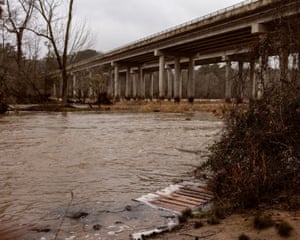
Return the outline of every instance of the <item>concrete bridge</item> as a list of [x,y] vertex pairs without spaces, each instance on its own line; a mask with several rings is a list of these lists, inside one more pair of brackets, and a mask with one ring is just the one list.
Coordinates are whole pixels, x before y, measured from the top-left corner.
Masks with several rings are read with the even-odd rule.
[[[70,97],[75,97],[85,89],[89,97],[95,95],[95,90],[92,85],[96,83],[101,85],[101,91],[106,93],[110,97],[114,99],[143,99],[147,98],[172,99],[179,102],[183,97],[192,101],[197,97],[196,90],[195,69],[202,65],[221,62],[226,70],[224,76],[224,97],[228,99],[235,97],[233,93],[232,62],[235,62],[234,69],[237,73],[237,82],[242,82],[243,78],[247,77],[250,90],[243,97],[256,98],[260,93],[264,84],[264,76],[268,68],[268,57],[277,56],[279,60],[279,70],[281,78],[287,74],[290,54],[295,54],[299,58],[297,48],[292,51],[285,47],[288,41],[286,32],[297,28],[299,22],[298,15],[300,11],[300,1],[294,0],[248,0],[227,8],[139,40],[101,55],[79,62],[68,67],[70,78],[68,89]],[[54,81],[53,90],[53,95],[59,96],[61,91],[60,82]],[[267,41],[277,46],[270,49],[266,46]],[[298,33],[295,29],[296,38],[300,39]],[[245,64],[249,70],[245,74]]]

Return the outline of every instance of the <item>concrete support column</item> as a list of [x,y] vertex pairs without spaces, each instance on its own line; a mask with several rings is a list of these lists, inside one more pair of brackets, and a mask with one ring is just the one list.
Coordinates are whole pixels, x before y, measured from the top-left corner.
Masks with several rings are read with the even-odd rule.
[[92,79],[93,75],[92,71],[89,71],[89,80],[88,84],[89,88],[88,96],[89,98],[93,96],[94,94],[93,95],[94,91],[93,93],[92,83]]
[[168,90],[167,96],[170,101],[173,97],[173,85],[174,87],[173,80],[173,75],[172,68],[168,66],[167,71],[167,82],[168,86],[167,90]]
[[128,101],[130,99],[131,95],[131,74],[129,66],[126,70],[125,85],[125,97]]
[[296,71],[295,69],[293,70],[297,72],[295,73],[296,75],[296,79],[295,82],[296,80],[296,85],[299,86],[300,86],[300,53],[298,53],[297,56],[298,66],[296,67],[298,67]]
[[120,90],[119,85],[119,67],[117,63],[115,63],[114,66],[114,98],[117,99],[120,97],[120,93],[119,90]]
[[72,97],[75,98],[77,94],[77,89],[76,91],[77,85],[77,81],[76,76],[77,75],[73,74],[72,83]]
[[139,68],[139,70],[140,88],[139,92],[140,90],[139,96],[141,99],[145,99],[146,94],[145,91],[145,85],[146,87],[145,81],[146,81],[144,72],[142,67]]
[[57,97],[57,88],[55,80],[54,79],[52,93],[53,97]]
[[181,75],[180,58],[178,57],[176,58],[175,59],[175,71],[174,88],[174,98],[176,102],[179,102],[182,97],[181,92],[181,84],[182,86],[181,79]]
[[231,61],[227,61],[226,63],[225,80],[225,98],[226,100],[230,100],[232,97],[232,87],[231,70],[232,72],[231,65]]
[[268,57],[266,56],[262,56],[264,57],[260,57],[259,59],[260,75],[257,84],[257,99],[261,99],[263,96],[264,92],[264,88],[265,82],[267,79],[268,61]]
[[252,99],[256,99],[257,86],[255,74],[255,63],[256,62],[252,61],[250,63],[250,75],[251,91],[251,97]]
[[159,58],[159,98],[164,99],[165,97],[165,57],[164,55],[160,55]]
[[189,100],[189,102],[193,102],[194,101],[195,93],[195,81],[194,64],[194,58],[192,57],[191,56],[189,60],[188,75],[188,83],[187,92],[187,96]]
[[280,68],[280,85],[285,82],[288,81],[288,60],[289,54],[287,50],[288,49],[283,48],[281,49],[280,50],[279,60]]
[[151,81],[150,86],[150,98],[153,99],[154,97],[154,89],[155,79],[155,75],[153,71],[152,73],[150,73],[151,78],[150,81]]
[[59,91],[58,95],[60,95],[57,97],[62,98],[63,88],[63,81],[61,76],[59,79]]
[[236,96],[235,97],[240,100],[243,99],[244,95],[243,97],[244,86],[243,71],[244,62],[240,61],[238,63],[238,80],[236,81],[235,88],[236,88],[235,90],[235,94]]
[[109,98],[113,98],[114,91],[112,90],[114,89],[113,72],[112,70],[109,70],[108,77],[108,86],[107,93]]
[[132,74],[132,96],[135,100],[137,98],[137,94],[138,82],[138,76],[137,72],[133,71]]

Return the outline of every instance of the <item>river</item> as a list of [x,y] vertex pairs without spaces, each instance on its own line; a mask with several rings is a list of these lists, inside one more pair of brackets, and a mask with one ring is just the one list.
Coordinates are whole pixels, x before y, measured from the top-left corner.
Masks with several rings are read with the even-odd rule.
[[162,216],[158,216],[146,207],[131,200],[144,194],[156,191],[178,181],[192,179],[191,171],[202,162],[207,154],[207,148],[220,134],[223,123],[208,113],[200,112],[183,114],[179,113],[92,113],[83,112],[69,113],[24,113],[0,116],[0,236],[13,234],[15,240],[91,239],[126,239],[131,232],[152,227],[163,221]]

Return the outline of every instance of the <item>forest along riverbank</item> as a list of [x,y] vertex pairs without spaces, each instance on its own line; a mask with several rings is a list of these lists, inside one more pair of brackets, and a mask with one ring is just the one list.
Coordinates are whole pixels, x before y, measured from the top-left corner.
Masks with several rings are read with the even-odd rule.
[[15,240],[22,236],[24,240],[41,239],[53,239],[59,231],[59,239],[127,239],[130,233],[140,230],[151,229],[167,222],[172,217],[168,212],[156,211],[144,205],[130,200],[148,193],[154,192],[178,181],[193,179],[192,172],[202,161],[208,153],[207,147],[217,139],[223,127],[223,122],[207,112],[169,113],[156,112],[144,113],[66,112],[62,113],[18,112],[0,117],[0,185],[0,218],[2,223],[7,226],[8,231],[17,233]]

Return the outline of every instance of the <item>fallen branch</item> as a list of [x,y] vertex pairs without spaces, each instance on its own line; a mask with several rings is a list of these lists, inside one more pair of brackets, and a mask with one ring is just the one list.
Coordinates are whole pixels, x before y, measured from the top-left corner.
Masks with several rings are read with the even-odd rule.
[[211,237],[216,235],[218,233],[213,233],[206,235],[204,235],[200,236],[191,234],[183,233],[181,235],[181,233],[178,235],[192,237],[196,239],[203,239]]
[[73,191],[71,191],[71,199],[69,203],[63,216],[62,217],[60,224],[56,233],[55,236],[54,240],[57,240],[58,236],[60,232],[65,219],[70,207],[72,204],[74,197]]

